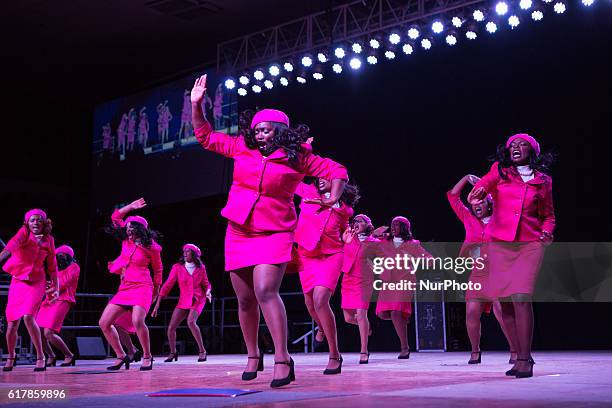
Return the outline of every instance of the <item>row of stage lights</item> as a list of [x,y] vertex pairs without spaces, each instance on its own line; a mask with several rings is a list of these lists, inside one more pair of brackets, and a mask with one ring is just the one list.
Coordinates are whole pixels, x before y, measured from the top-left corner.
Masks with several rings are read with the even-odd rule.
[[[527,14],[535,21],[543,20],[545,8],[551,6],[555,14],[564,14],[567,8],[566,0],[499,0],[491,8],[479,7],[474,9],[469,16],[455,15],[448,22],[441,18],[435,19],[430,26],[432,34],[427,34],[421,26],[414,24],[405,31],[406,38],[402,43],[402,32],[393,30],[386,38],[387,45],[383,55],[388,60],[394,60],[399,49],[406,55],[412,54],[419,45],[424,50],[429,50],[437,39],[445,34],[444,39],[449,46],[456,45],[460,37],[459,32],[463,31],[467,40],[475,40],[478,36],[479,24],[484,24],[485,31],[490,34],[496,33],[504,20],[512,30],[516,28]],[[284,87],[288,86],[293,78],[300,84],[306,83],[309,75],[316,81],[324,78],[324,64],[331,63],[331,70],[337,74],[342,73],[346,65],[353,70],[358,70],[364,65],[363,57],[368,65],[377,64],[384,41],[381,36],[375,35],[366,42],[356,41],[349,46],[337,45],[331,54],[326,51],[320,51],[316,55],[306,54],[301,57],[299,66],[291,59],[281,64],[272,64],[268,69],[268,77],[261,67],[250,73],[245,73],[236,78],[227,78],[224,83],[227,90],[237,89],[238,96],[247,96],[249,86],[253,93],[260,93],[264,89],[272,89],[277,83]],[[591,7],[596,0],[580,0],[584,6]],[[521,12],[512,12],[511,3],[517,3]]]

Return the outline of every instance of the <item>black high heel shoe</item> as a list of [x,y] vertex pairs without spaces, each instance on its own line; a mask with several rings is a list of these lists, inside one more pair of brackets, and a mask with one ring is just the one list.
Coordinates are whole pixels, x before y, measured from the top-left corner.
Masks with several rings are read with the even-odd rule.
[[120,370],[123,365],[125,364],[125,370],[129,370],[130,363],[130,359],[129,356],[125,355],[118,364],[111,366],[107,367],[107,370],[111,371],[115,371]]
[[137,362],[141,361],[143,354],[141,350],[136,350],[131,360],[133,362]]
[[339,374],[342,372],[341,371],[343,360],[342,356],[341,356],[337,358],[333,357],[329,357],[330,360],[335,360],[339,361],[339,365],[338,367],[334,369],[330,369],[326,368],[323,373],[325,375],[332,375]]
[[151,360],[151,364],[148,366],[143,366],[141,365],[139,369],[141,371],[151,371],[153,367],[153,364],[154,360],[152,356],[148,357],[144,357],[143,355],[143,363],[145,359],[146,360]]
[[[46,361],[45,364],[43,367],[35,367],[33,371],[35,372],[39,372],[46,371]],[[45,358],[37,358],[36,361],[45,360]]]
[[407,354],[402,354],[401,351],[397,358],[400,359],[409,359],[410,357],[410,351],[409,349]]
[[281,362],[274,362],[275,366],[277,364],[282,364],[289,365],[290,368],[288,376],[284,378],[280,379],[275,379],[270,383],[270,387],[272,388],[276,388],[284,386],[289,384],[293,381],[295,381],[294,362],[292,358],[291,357],[289,362],[285,361]]
[[77,356],[73,355],[70,360],[69,362],[65,362],[60,364],[60,368],[61,367],[76,366],[76,357]]
[[6,361],[10,360],[14,361],[12,366],[4,366],[2,370],[4,372],[8,372],[12,371],[14,367],[16,364],[16,357],[8,357],[7,356]]
[[46,361],[45,366],[48,367],[55,367],[57,363],[57,359],[54,355],[52,358],[51,356],[48,360],[50,359],[50,363],[49,361]]
[[366,353],[360,353],[360,355],[367,355],[368,358],[365,360],[361,360],[360,358],[359,363],[360,364],[367,364],[369,363],[369,359],[370,353],[368,352],[364,352]]
[[469,359],[468,364],[480,364],[481,362],[481,356],[482,352],[480,351],[476,352],[472,352],[471,354],[478,354],[478,358],[476,359],[474,359],[470,358],[470,361]]
[[178,361],[178,352],[172,352],[168,355],[170,356],[164,360],[164,362],[169,363],[169,362]]
[[517,358],[517,361],[527,361],[530,365],[530,367],[528,371],[522,371],[516,370],[515,377],[518,378],[529,378],[533,376],[533,366],[535,362],[532,358],[524,359]]
[[259,352],[259,356],[257,357],[248,356],[248,359],[255,359],[259,360],[258,365],[256,371],[248,372],[249,371],[244,371],[242,375],[242,380],[245,381],[249,381],[254,379],[257,378],[257,372],[259,371],[263,371],[264,369],[264,365],[263,361],[264,357],[264,354],[260,348]]
[[[314,337],[313,343],[313,347],[315,351],[316,350],[322,346],[325,343],[326,339],[324,332],[321,329],[317,328],[317,332]],[[323,335],[323,339],[322,341],[318,341],[317,338],[318,333],[322,333]]]
[[199,354],[204,354],[204,357],[199,357],[197,361],[200,362],[206,362],[207,360],[207,352],[204,352]]
[[516,352],[510,351],[511,356],[508,362],[508,364],[515,364],[516,362],[516,358],[514,359],[512,358],[512,354],[517,354]]

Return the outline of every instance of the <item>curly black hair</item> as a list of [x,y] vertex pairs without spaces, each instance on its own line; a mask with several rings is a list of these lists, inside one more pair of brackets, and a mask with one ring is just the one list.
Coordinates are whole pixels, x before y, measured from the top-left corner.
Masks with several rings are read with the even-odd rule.
[[[46,236],[51,235],[53,227],[53,223],[51,219],[47,218],[43,220],[42,234]],[[29,235],[31,232],[27,221],[26,220],[23,224],[26,230],[26,233]]]
[[[308,126],[301,124],[294,128],[292,128],[280,123],[272,122],[275,134],[271,141],[271,143],[274,149],[283,148],[287,154],[290,163],[295,166],[298,162],[299,155],[303,150],[301,144],[306,142],[308,138],[309,130]],[[256,111],[252,110],[244,110],[239,117],[239,133],[244,137],[245,143],[249,149],[257,149],[258,145],[255,139],[255,134],[254,129],[251,129],[251,123]]]
[[[135,236],[140,239],[143,246],[149,249],[154,241],[159,243],[163,239],[163,235],[159,231],[152,230],[145,228],[143,224],[134,221],[130,221],[135,231]],[[127,233],[127,226],[119,227],[111,224],[105,227],[104,231],[119,241],[122,241],[128,238]]]
[[[549,173],[551,167],[555,160],[555,155],[550,152],[545,152],[537,155],[533,149],[530,149],[528,161],[531,168],[545,174]],[[490,158],[490,161],[499,163],[498,170],[501,178],[505,180],[507,179],[506,169],[515,166],[511,159],[510,150],[503,144],[499,144],[495,155]]]

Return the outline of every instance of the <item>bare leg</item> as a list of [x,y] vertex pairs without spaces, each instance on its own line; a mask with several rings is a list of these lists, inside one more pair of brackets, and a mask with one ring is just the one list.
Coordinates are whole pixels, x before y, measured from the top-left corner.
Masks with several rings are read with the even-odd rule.
[[121,306],[109,303],[105,308],[99,321],[99,325],[107,341],[115,353],[117,358],[114,364],[115,365],[119,364],[126,354],[122,348],[120,343],[119,336],[113,324],[118,317],[125,312],[125,309]]
[[481,317],[484,304],[478,301],[466,301],[466,326],[471,346],[471,360],[477,360],[480,350],[481,328]]
[[37,356],[36,367],[40,368],[44,367],[46,362],[42,344],[42,341],[40,329],[33,315],[24,315],[23,318],[24,322],[36,351]]
[[13,360],[16,356],[16,351],[15,349],[17,341],[17,334],[21,319],[16,320],[8,322],[7,325],[6,337],[7,347],[7,351],[9,359],[6,360],[5,367],[13,367],[15,364],[15,360]]
[[[329,350],[329,356],[335,358],[340,358],[340,353],[338,348],[337,333],[335,319],[335,317],[329,303],[332,293],[328,288],[321,286],[316,286],[312,292],[314,301],[314,308],[319,320],[317,324],[322,327],[328,342]],[[339,360],[329,360],[327,367],[329,369],[336,369],[340,364]]]
[[[252,357],[259,356],[258,338],[260,311],[253,286],[253,273],[251,267],[230,272],[231,281],[238,300],[239,320],[248,355]],[[256,359],[248,359],[245,371],[252,372],[256,371],[258,362]]]
[[181,323],[188,315],[188,310],[183,309],[175,308],[172,315],[167,331],[167,335],[169,344],[170,352],[171,354],[175,354],[177,350],[176,349],[176,332],[178,327]]
[[[518,359],[527,359],[531,358],[531,349],[534,326],[534,322],[533,307],[531,301],[530,296],[525,294],[512,295],[512,303],[514,308],[514,312],[516,331],[518,342]],[[520,371],[529,371],[530,364],[526,361],[517,361],[517,369]]]
[[64,362],[66,363],[70,361],[74,355],[73,354],[60,336],[50,329],[44,328],[44,337],[48,343],[52,345],[61,352],[64,356]]
[[508,342],[510,349],[510,360],[516,360],[517,356],[518,345],[518,341],[516,335],[515,326],[509,327],[507,326],[503,318],[503,315],[501,305],[499,301],[495,301],[493,304],[493,311],[495,316],[498,321],[503,332]]
[[113,325],[117,332],[120,340],[120,344],[125,348],[128,356],[132,360],[137,350],[135,346],[132,341],[132,339],[129,333],[119,326]]
[[[361,345],[360,353],[368,353],[368,343],[369,331],[370,327],[368,318],[367,313],[367,309],[357,309],[356,314],[356,318],[359,329]],[[360,360],[367,360],[368,358],[365,354],[361,354]]]
[[[273,265],[267,264],[256,265],[253,272],[253,284],[256,297],[261,309],[273,340],[275,351],[275,362],[288,362],[290,358],[287,347],[287,340],[288,334],[286,310],[283,302],[279,294],[280,287],[285,270],[286,264]],[[280,364],[275,364],[273,379],[279,379],[287,377],[290,369],[290,365]]]
[[409,349],[407,329],[409,320],[405,316],[401,311],[397,311],[393,310],[395,311],[390,311],[390,316],[397,334],[400,341],[401,349],[400,354],[404,355],[408,353]]
[[56,357],[52,348],[47,338],[47,333],[49,332],[53,332],[49,329],[45,328],[43,330],[42,337],[42,341],[43,349],[46,355],[46,363],[47,365],[52,364],[53,359]]
[[152,358],[150,348],[150,344],[149,331],[146,325],[145,320],[147,312],[143,307],[139,306],[133,306],[132,311],[132,323],[136,330],[137,336],[141,345],[143,349],[143,360],[142,367],[149,367],[152,363]]
[[200,356],[201,355],[207,352],[203,344],[203,340],[200,328],[197,324],[197,320],[200,314],[195,310],[190,310],[187,320],[187,323],[191,332],[195,339],[198,346]]

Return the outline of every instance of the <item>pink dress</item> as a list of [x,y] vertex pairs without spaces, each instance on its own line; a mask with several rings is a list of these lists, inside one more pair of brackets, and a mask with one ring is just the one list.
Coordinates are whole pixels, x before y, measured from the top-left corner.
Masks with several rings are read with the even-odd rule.
[[[121,284],[116,295],[110,301],[110,303],[128,307],[135,306],[139,306],[148,311],[152,302],[153,290],[154,285],[161,286],[163,265],[161,259],[161,247],[154,241],[149,249],[128,239],[122,241],[122,247],[120,256],[108,264],[110,273],[122,275]],[[113,224],[121,227],[125,224],[119,211],[116,209],[112,215]],[[151,277],[151,269],[153,273],[153,280]]]
[[[409,318],[412,312],[412,303],[414,292],[410,290],[401,291],[379,290],[376,308],[376,315],[384,319],[390,318],[389,312],[394,311],[400,311],[405,319]],[[420,244],[419,240],[412,240],[404,242],[397,246],[393,241],[386,241],[381,243],[382,256],[389,258],[395,258],[396,255],[402,255],[407,254],[412,257],[432,257]],[[416,283],[416,275],[407,270],[386,269],[379,277],[383,282],[399,282],[405,279]]]
[[[353,214],[353,209],[341,202],[335,207],[322,207],[317,204],[310,204],[302,201],[295,237],[298,247],[298,255],[299,275],[304,293],[309,293],[317,286],[322,286],[327,288],[333,293],[336,287],[341,273],[343,256],[343,243],[341,239],[342,233],[348,226],[348,221]],[[317,187],[300,182],[295,194],[304,198],[316,198],[320,196]]]
[[540,239],[542,232],[554,233],[555,219],[552,192],[552,179],[547,175],[534,170],[534,179],[524,182],[514,167],[504,170],[507,179],[501,178],[498,171],[498,163],[495,162],[488,173],[474,187],[481,187],[493,196],[494,208],[492,218],[486,230],[487,243],[483,248],[483,253],[487,256],[488,282],[484,290],[489,298],[504,298],[516,294],[533,294],[537,277],[544,255],[544,246]]
[[226,205],[220,214],[229,220],[225,243],[225,269],[229,271],[261,264],[278,264],[290,262],[297,220],[293,199],[294,194],[305,175],[334,179],[348,180],[348,176],[345,168],[332,160],[323,158],[312,153],[312,147],[307,144],[302,144],[303,150],[296,165],[290,164],[285,149],[279,149],[266,158],[257,149],[248,149],[242,136],[235,137],[219,132],[214,132],[210,124],[207,122],[195,131],[198,141],[206,149],[234,159],[233,180]]
[[8,299],[6,309],[7,321],[12,322],[18,320],[25,315],[36,316],[38,310],[45,295],[46,281],[53,278],[57,275],[57,268],[55,254],[55,247],[53,237],[49,235],[43,236],[39,241],[24,225],[7,244],[6,249],[12,254],[3,266],[4,271],[12,275],[8,293]]
[[343,277],[341,285],[341,309],[368,309],[372,294],[374,277],[372,272],[369,268],[365,267],[366,259],[371,256],[372,243],[377,243],[381,241],[370,236],[361,242],[356,235],[351,242],[344,245],[344,254],[342,267]]
[[[480,257],[480,250],[482,245],[485,241],[487,225],[474,215],[462,202],[459,194],[453,194],[449,190],[446,195],[453,210],[457,216],[463,223],[466,235],[459,254],[460,257],[469,257],[476,252]],[[473,269],[470,274],[470,281],[475,284],[486,285],[488,280],[487,268],[481,269]],[[483,297],[481,291],[473,290],[467,290],[465,295],[466,301]],[[484,302],[484,311],[489,314],[492,309],[492,302]]]
[[44,300],[35,319],[40,327],[50,329],[59,334],[66,315],[70,309],[72,305],[76,304],[75,296],[80,272],[79,264],[73,263],[66,268],[58,272],[58,278],[60,291],[58,299],[54,302],[51,302],[47,299]]
[[207,291],[212,289],[211,285],[208,279],[205,266],[197,267],[191,275],[183,264],[178,263],[173,265],[169,277],[160,290],[160,297],[166,297],[177,282],[180,290],[179,300],[176,308],[190,310],[195,310],[200,315],[207,301],[206,295]]

